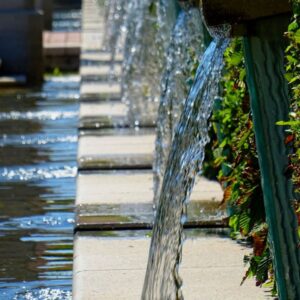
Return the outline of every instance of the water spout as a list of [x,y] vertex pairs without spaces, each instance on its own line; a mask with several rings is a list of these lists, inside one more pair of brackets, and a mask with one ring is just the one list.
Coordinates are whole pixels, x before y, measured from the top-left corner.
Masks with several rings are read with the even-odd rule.
[[185,104],[184,109],[177,127],[167,165],[160,196],[150,249],[149,257],[142,298],[143,300],[166,299],[184,299],[181,291],[182,281],[179,274],[179,266],[181,259],[183,240],[182,220],[186,210],[186,205],[189,199],[195,180],[196,175],[201,173],[201,168],[204,157],[204,150],[205,146],[209,140],[208,131],[208,119],[211,114],[214,100],[218,93],[218,87],[223,65],[223,54],[230,41],[226,38],[216,38],[210,45],[203,55],[202,60],[198,68],[195,80]]
[[164,54],[166,48],[169,43],[170,32],[176,15],[176,9],[173,1],[144,0],[140,1],[132,0],[129,5],[126,27],[127,35],[125,44],[123,70],[122,91],[122,101],[127,104],[129,121],[131,126],[138,126],[143,122],[152,125],[155,121],[159,101],[160,89],[160,80],[165,60]]
[[167,160],[171,145],[175,129],[182,111],[184,103],[188,95],[190,87],[188,80],[192,80],[191,70],[198,64],[204,49],[204,45],[203,26],[201,22],[200,11],[194,7],[185,3],[184,8],[179,15],[175,26],[173,30],[172,36],[167,55],[166,69],[162,81],[162,93],[158,112],[157,125],[157,132],[154,167],[154,204],[157,205],[159,198],[163,176],[164,176]]

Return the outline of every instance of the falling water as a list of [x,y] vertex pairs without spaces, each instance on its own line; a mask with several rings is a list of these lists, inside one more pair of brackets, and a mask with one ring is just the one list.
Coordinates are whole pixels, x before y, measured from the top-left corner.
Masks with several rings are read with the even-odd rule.
[[182,248],[183,244],[183,224],[185,220],[186,205],[194,184],[196,175],[201,172],[201,167],[204,157],[204,150],[205,146],[209,140],[207,122],[212,110],[213,102],[218,93],[218,85],[220,78],[223,65],[223,54],[229,42],[228,38],[216,38],[210,45],[203,55],[201,62],[198,68],[195,80],[185,104],[184,109],[177,126],[165,173],[154,226],[145,281],[143,291],[142,300],[165,299],[163,300],[184,299],[181,291],[182,281],[179,275],[179,265],[181,261]]
[[111,56],[112,68],[114,65],[116,53],[120,51],[123,47],[122,46],[122,27],[124,24],[126,16],[128,0],[110,0],[105,3],[105,26],[106,26],[103,44],[106,51],[111,52]]
[[127,104],[129,121],[132,126],[139,126],[142,120],[147,124],[152,124],[155,122],[160,93],[160,80],[164,64],[164,55],[166,47],[169,42],[170,32],[175,20],[176,12],[176,7],[173,1],[143,0],[141,1],[131,0],[128,7],[126,26],[127,36],[125,44],[123,69],[122,96],[122,100]]
[[168,52],[166,70],[162,80],[162,94],[158,111],[157,126],[157,132],[154,167],[154,204],[158,203],[162,181],[165,171],[167,161],[175,128],[182,111],[184,103],[188,95],[190,85],[187,81],[189,80],[193,66],[198,64],[198,59],[202,54],[204,49],[203,40],[203,29],[199,9],[185,3],[183,9],[179,15],[175,26],[173,32]]

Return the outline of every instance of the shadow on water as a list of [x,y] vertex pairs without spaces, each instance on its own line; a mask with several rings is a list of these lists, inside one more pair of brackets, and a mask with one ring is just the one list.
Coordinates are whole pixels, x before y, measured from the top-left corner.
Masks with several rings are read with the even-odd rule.
[[77,118],[79,91],[79,78],[76,76],[48,77],[41,90],[22,90],[1,92],[0,101],[0,299],[71,299],[73,228],[73,206],[75,193],[76,160],[77,138]]

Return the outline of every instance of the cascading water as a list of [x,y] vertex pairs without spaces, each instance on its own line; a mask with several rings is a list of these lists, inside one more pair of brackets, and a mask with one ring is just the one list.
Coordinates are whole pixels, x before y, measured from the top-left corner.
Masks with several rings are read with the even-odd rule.
[[155,122],[160,92],[160,79],[164,64],[164,55],[166,47],[169,42],[170,32],[173,25],[172,20],[175,20],[176,5],[171,1],[145,0],[142,1],[132,0],[128,6],[126,26],[127,36],[125,44],[123,71],[122,94],[122,100],[128,105],[128,115],[130,126],[136,126],[140,125],[142,121],[147,124],[152,124]]
[[162,80],[162,94],[158,111],[156,145],[154,167],[154,204],[158,203],[162,181],[165,171],[166,164],[172,141],[175,128],[182,111],[184,103],[188,95],[190,86],[187,82],[191,74],[191,70],[195,64],[198,64],[198,60],[204,51],[203,36],[203,29],[199,9],[189,4],[184,4],[176,22],[169,47],[167,57],[166,70]]
[[127,7],[128,1],[126,0],[109,0],[105,5],[106,10],[105,11],[105,17],[104,15],[105,20],[106,30],[105,29],[106,34],[105,34],[103,43],[105,50],[111,53],[111,58],[112,66],[113,68],[117,51],[119,53],[122,48],[122,31],[121,29],[124,24],[126,16]]
[[142,299],[144,300],[165,299],[163,300],[184,299],[181,291],[182,281],[179,275],[179,265],[181,261],[182,248],[183,244],[183,224],[185,220],[186,205],[189,199],[195,180],[197,174],[201,173],[201,169],[204,156],[204,150],[205,146],[209,140],[208,131],[208,119],[211,114],[214,100],[218,93],[218,86],[223,65],[223,54],[230,41],[226,38],[222,38],[218,37],[212,42],[205,52],[198,68],[194,83],[185,104],[184,109],[175,132],[174,139],[168,160],[160,196],[153,232],[146,275],[144,285]]

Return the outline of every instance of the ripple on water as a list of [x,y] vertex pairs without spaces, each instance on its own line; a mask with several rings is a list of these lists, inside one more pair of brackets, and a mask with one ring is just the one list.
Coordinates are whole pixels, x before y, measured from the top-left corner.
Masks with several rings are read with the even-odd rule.
[[12,299],[15,300],[71,300],[72,298],[72,294],[70,291],[66,291],[58,289],[56,289],[45,288],[37,291],[27,291],[25,288],[24,292],[19,293]]
[[79,96],[79,76],[74,76],[47,77],[41,90],[8,92],[0,95],[0,154],[1,158],[0,177],[0,299],[39,299],[48,300],[71,299],[73,240],[73,228],[74,218],[73,209],[75,194],[75,177],[77,173],[76,161],[78,105],[77,100]]
[[16,168],[17,167],[9,168],[3,168],[0,174],[0,180],[9,180],[7,181],[14,180],[12,181],[18,180],[22,181],[35,180],[47,179],[58,178],[66,178],[75,177],[77,173],[77,166],[70,166],[66,166],[58,167],[34,167],[28,166],[30,167]]

